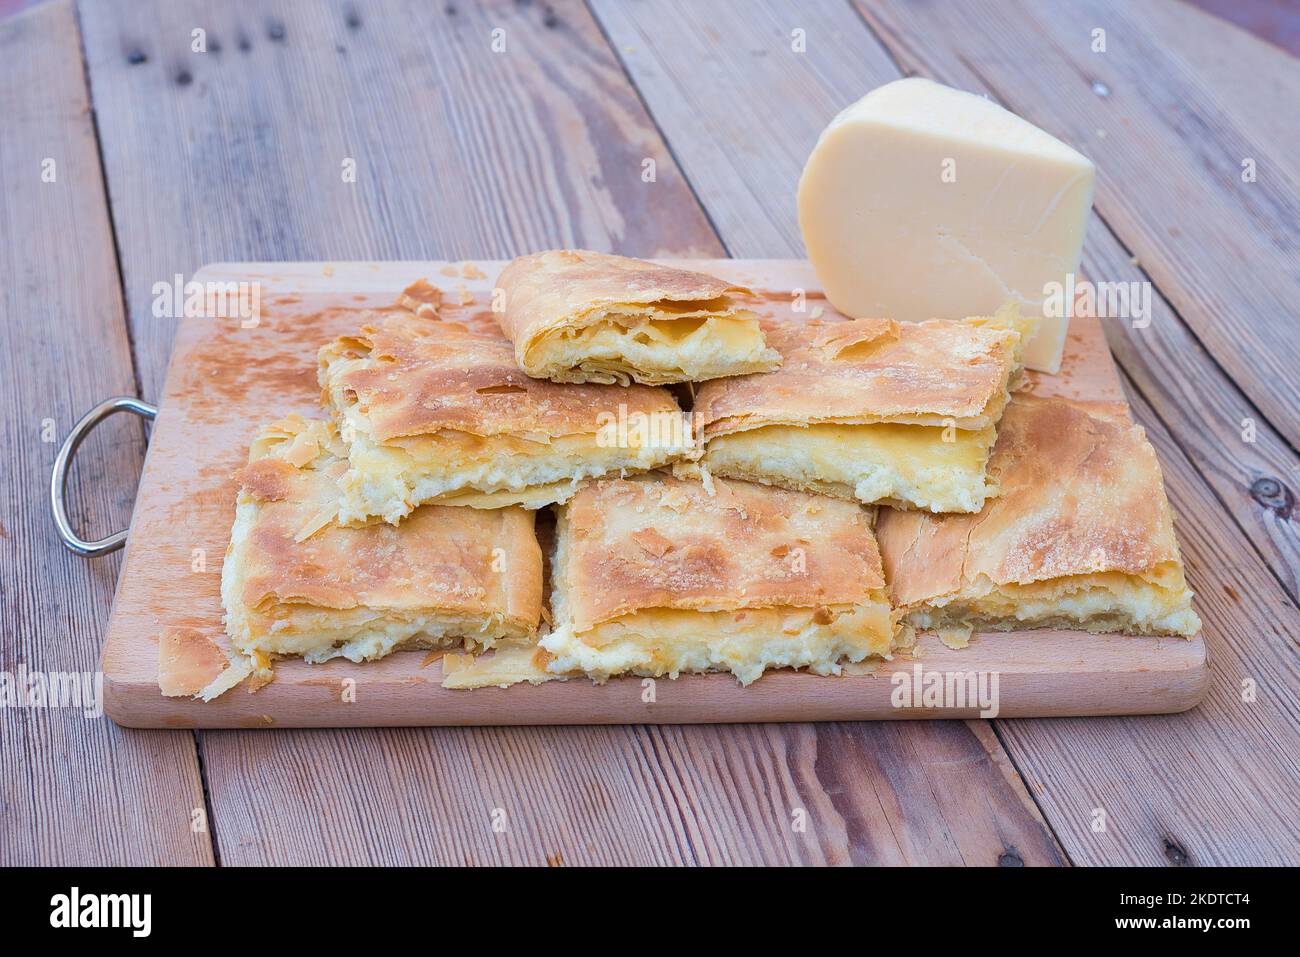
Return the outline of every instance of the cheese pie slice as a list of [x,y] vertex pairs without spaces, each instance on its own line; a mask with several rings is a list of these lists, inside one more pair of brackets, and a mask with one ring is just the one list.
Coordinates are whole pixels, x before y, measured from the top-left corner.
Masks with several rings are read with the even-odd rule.
[[687,421],[667,389],[644,386],[564,386],[526,376],[516,368],[510,345],[496,329],[394,312],[324,347],[319,354],[319,377],[326,401],[348,445],[349,468],[341,479],[340,523],[355,524],[376,517],[396,523],[422,502],[492,509],[513,504],[536,508],[565,500],[582,478],[647,470],[691,452],[692,440]]
[[936,630],[951,643],[962,644],[971,631],[1050,627],[1131,634],[1195,636],[1201,624],[1191,605],[1157,457],[1142,428],[1130,422],[1123,406],[1079,403],[1019,394],[1007,407],[989,466],[990,479],[1002,489],[977,515],[944,515],[882,510],[876,529],[894,603],[916,628]]
[[[782,368],[775,372],[705,383],[697,390],[695,413],[705,450],[699,466],[716,475],[881,504],[943,512],[976,512],[997,489],[986,481],[985,470],[999,419],[1020,372],[1021,337],[1037,324],[1010,311],[996,317],[900,324],[888,319],[788,321],[764,323],[768,339],[785,356]],[[692,475],[697,465],[681,466],[679,474]]]
[[554,250],[517,258],[504,269],[497,284],[504,295],[504,311],[497,315],[503,329],[513,342],[518,366],[532,376],[573,383],[644,383],[652,385],[701,380],[776,369],[781,355],[767,347],[757,317],[740,307],[733,295],[748,292],[715,277],[629,258],[584,251]]
[[702,483],[652,475],[629,479],[586,483],[558,513],[552,579],[553,630],[539,644],[552,657],[546,669],[553,674],[583,673],[599,681],[617,673],[676,677],[680,672],[730,671],[747,685],[769,668],[806,668],[819,674],[840,674],[841,664],[889,654],[893,647],[894,623],[871,525],[872,513],[851,502],[739,482],[716,481],[711,495]]
[[332,423],[291,417],[263,429],[250,448],[249,464],[236,475],[240,485],[232,538],[221,573],[228,634],[237,650],[265,664],[269,656],[300,655],[314,663],[341,656],[354,661],[379,658],[400,647],[491,646],[500,641],[532,641],[541,613],[542,565],[531,512],[515,507],[491,511],[439,506],[421,506],[396,527],[379,522],[356,529],[333,524],[338,505],[338,477],[347,467],[345,451]]

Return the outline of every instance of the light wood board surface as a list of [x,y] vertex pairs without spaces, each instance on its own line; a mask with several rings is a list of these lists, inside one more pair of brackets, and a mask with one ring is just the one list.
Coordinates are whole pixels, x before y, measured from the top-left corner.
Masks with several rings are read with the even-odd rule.
[[[931,636],[922,636],[915,657],[898,656],[874,672],[830,678],[778,670],[743,689],[731,675],[692,675],[657,683],[656,695],[646,703],[641,679],[622,677],[597,686],[584,679],[468,691],[442,689],[442,661],[427,663],[422,652],[403,652],[364,665],[341,661],[313,666],[292,659],[276,663],[277,680],[252,694],[241,686],[208,703],[160,696],[157,685],[158,638],[172,628],[215,638],[221,633],[220,566],[229,538],[235,489],[231,474],[246,461],[248,440],[258,425],[292,412],[320,416],[315,353],[326,341],[357,329],[367,307],[392,305],[404,287],[423,277],[444,289],[444,317],[490,314],[492,284],[503,262],[387,264],[236,264],[207,267],[196,276],[197,282],[258,284],[262,315],[251,329],[237,317],[183,319],[137,499],[125,564],[106,639],[104,662],[108,712],[121,723],[142,726],[261,727],[412,725],[671,723],[1162,713],[1185,710],[1201,699],[1208,681],[1203,640],[1099,636],[1063,631],[978,635],[968,649],[951,650]],[[761,315],[798,320],[795,290],[805,291],[805,309],[826,308],[811,267],[799,261],[687,260],[683,264],[749,287],[763,298],[752,307]],[[1113,402],[1123,396],[1097,320],[1079,320],[1073,329],[1060,375],[1033,377],[1034,392]],[[997,708],[972,700],[961,708],[897,707],[895,674],[902,672],[917,688],[927,672],[974,674],[997,682]]]

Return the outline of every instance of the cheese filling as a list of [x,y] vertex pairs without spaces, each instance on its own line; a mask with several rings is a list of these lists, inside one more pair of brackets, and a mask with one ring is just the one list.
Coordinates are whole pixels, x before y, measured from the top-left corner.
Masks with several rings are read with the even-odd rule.
[[308,663],[319,663],[340,657],[356,662],[381,658],[400,648],[434,648],[464,645],[472,649],[491,648],[499,640],[514,637],[507,631],[474,618],[444,614],[408,614],[360,609],[341,611],[305,605],[291,606],[275,606],[274,612],[292,616],[274,621],[269,628],[251,629],[252,616],[235,616],[236,634],[247,638],[231,641],[243,652],[261,651],[269,654],[302,656]]
[[986,480],[985,468],[997,432],[994,426],[973,430],[889,423],[851,425],[772,426],[717,436],[709,440],[702,463],[712,474],[853,498],[867,504],[881,503],[940,512],[978,512],[997,488]]
[[1040,627],[1084,628],[1088,631],[1146,635],[1181,635],[1192,638],[1200,628],[1180,564],[1166,561],[1146,575],[1131,575],[1114,571],[1077,575],[1026,584],[995,585],[983,576],[974,586],[954,595],[928,601],[923,607],[908,610],[907,621],[920,630],[1005,630]]
[[728,611],[703,611],[661,608],[643,609],[576,634],[571,625],[563,625],[541,640],[540,645],[554,657],[547,670],[555,675],[578,670],[599,681],[620,673],[675,678],[681,673],[728,670],[747,686],[770,668],[804,668],[821,675],[840,674],[842,662],[859,662],[871,655],[888,655],[892,646],[892,627],[889,606],[882,591],[867,605],[835,605],[818,608],[775,607]]
[[339,481],[342,492],[338,522],[352,525],[376,516],[394,524],[421,503],[462,504],[473,507],[496,508],[515,503],[534,509],[566,500],[581,479],[613,473],[641,472],[658,466],[688,451],[686,436],[680,439],[681,444],[636,444],[634,432],[623,443],[607,442],[597,433],[554,437],[480,436],[445,429],[435,434],[398,438],[379,445],[361,431],[355,431],[349,452],[350,468]]
[[614,314],[581,328],[565,327],[548,334],[528,350],[528,364],[549,372],[575,371],[630,375],[639,381],[694,380],[770,369],[779,358],[775,351],[767,348],[757,319],[694,315],[652,319],[634,315]]

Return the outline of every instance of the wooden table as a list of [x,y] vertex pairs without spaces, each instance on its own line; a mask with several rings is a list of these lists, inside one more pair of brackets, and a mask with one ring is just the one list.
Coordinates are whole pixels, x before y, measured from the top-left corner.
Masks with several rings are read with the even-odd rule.
[[[57,1],[0,22],[0,256],[3,314],[0,672],[95,670],[119,560],[79,560],[60,548],[47,512],[46,483],[58,443],[81,412],[111,393],[158,397],[174,324],[153,314],[153,285],[213,261],[501,258],[568,244],[638,255],[783,257],[803,255],[793,204],[796,178],[818,132],[840,107],[899,74],[921,74],[989,95],[1094,157],[1100,181],[1083,267],[1094,278],[1155,284],[1152,325],[1107,324],[1132,402],[1160,454],[1208,644],[1215,683],[1204,705],[1187,714],[1140,718],[687,727],[131,732],[70,709],[0,708],[0,863],[735,863],[1300,863],[1300,696],[1298,692],[1300,293],[1300,65],[1285,53],[1177,0],[1057,3],[759,2],[333,2],[204,4],[203,0]],[[126,525],[146,438],[136,422],[106,423],[80,453],[70,490],[74,521],[94,536]]]

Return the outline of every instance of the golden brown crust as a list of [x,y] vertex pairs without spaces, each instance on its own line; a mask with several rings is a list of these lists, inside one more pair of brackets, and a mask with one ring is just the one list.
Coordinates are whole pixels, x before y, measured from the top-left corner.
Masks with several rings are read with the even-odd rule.
[[383,314],[355,335],[338,338],[320,351],[320,380],[328,401],[337,406],[341,397],[353,397],[372,437],[379,442],[449,429],[484,436],[525,433],[553,436],[597,432],[601,413],[617,414],[621,404],[629,414],[675,412],[679,409],[667,389],[647,386],[561,385],[527,376],[517,367],[510,343],[496,332],[459,323],[421,319],[399,311]]
[[982,576],[998,586],[1110,571],[1139,575],[1179,556],[1158,460],[1141,427],[1131,423],[1122,409],[1019,394],[1008,404],[988,467],[991,480],[999,484],[1002,492],[974,516],[883,510],[877,524],[877,536],[895,605],[909,605],[953,593]]
[[660,302],[718,304],[718,315],[734,313],[735,303],[719,301],[748,290],[709,275],[632,258],[581,250],[551,250],[515,258],[502,272],[496,285],[504,293],[506,309],[497,315],[503,331],[514,343],[521,362],[527,345],[544,332],[565,324],[581,329],[583,317],[609,306],[651,305]]
[[702,483],[655,476],[637,479],[597,481],[583,486],[565,508],[560,527],[565,568],[557,570],[557,587],[563,587],[569,615],[577,631],[641,609],[670,608],[709,611],[780,606],[813,607],[839,603],[868,603],[871,590],[884,587],[883,571],[871,527],[871,513],[854,503],[740,482],[714,480],[715,494],[710,496]]
[[327,450],[337,442],[333,424],[290,418],[268,429],[272,435],[316,435],[321,454],[299,469],[274,456],[291,450],[288,438],[277,445],[255,442],[253,454],[270,456],[254,460],[238,476],[243,492],[256,502],[258,511],[243,549],[243,602],[249,609],[262,610],[277,604],[302,603],[329,609],[368,608],[417,611],[425,609],[479,616],[501,615],[525,629],[535,630],[541,614],[541,554],[533,529],[533,514],[520,508],[485,510],[430,505],[417,509],[398,526],[376,523],[357,528],[343,528],[327,523],[316,529],[339,494],[335,480],[344,463]]
[[705,437],[772,425],[790,425],[953,420],[958,428],[981,428],[989,424],[990,411],[998,409],[1014,367],[1018,334],[1008,329],[971,323],[935,320],[921,323],[898,323],[885,319],[855,320],[763,321],[767,343],[783,354],[784,362],[776,372],[708,381],[697,388],[695,411]]
[[235,476],[241,487],[259,500],[268,501],[281,501],[290,496],[294,485],[294,478],[300,471],[291,464],[281,459],[267,458],[254,461],[238,471]]

